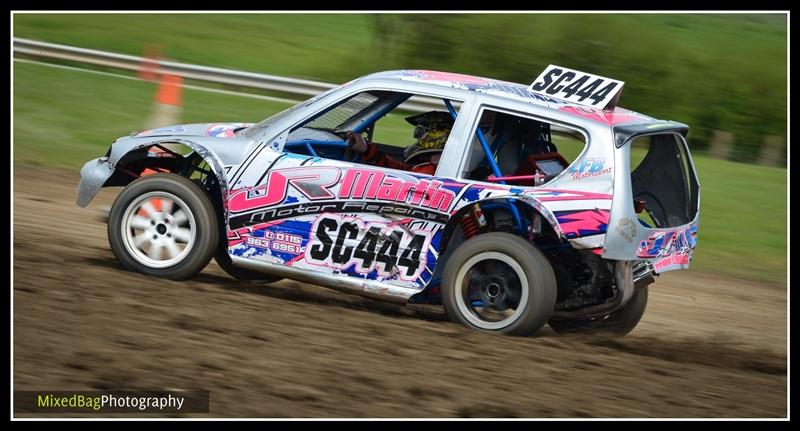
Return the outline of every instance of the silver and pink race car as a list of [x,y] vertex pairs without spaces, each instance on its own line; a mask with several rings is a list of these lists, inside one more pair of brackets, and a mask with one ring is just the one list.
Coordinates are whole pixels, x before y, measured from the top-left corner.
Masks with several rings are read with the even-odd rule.
[[108,215],[109,246],[125,269],[172,279],[187,279],[202,270],[213,258],[231,277],[272,282],[285,277],[403,304],[441,304],[450,319],[482,331],[519,335],[533,334],[548,323],[556,332],[625,335],[637,325],[646,308],[648,287],[659,273],[688,267],[696,242],[699,211],[699,184],[686,141],[688,126],[616,107],[624,82],[552,65],[530,85],[451,73],[420,70],[387,71],[368,75],[331,89],[256,124],[237,123],[187,124],[150,130],[117,139],[105,156],[84,164],[78,191],[78,205],[85,207],[102,187],[123,186]]

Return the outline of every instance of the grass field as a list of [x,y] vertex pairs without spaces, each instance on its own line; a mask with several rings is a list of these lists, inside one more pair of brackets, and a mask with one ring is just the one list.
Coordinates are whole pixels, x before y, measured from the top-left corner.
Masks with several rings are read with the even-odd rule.
[[[14,163],[34,164],[76,170],[87,160],[101,156],[115,138],[143,128],[152,108],[152,99],[157,87],[154,83],[103,76],[19,62],[14,62],[14,73]],[[787,170],[761,167],[694,156],[701,186],[701,217],[698,245],[693,268],[748,279],[786,283]],[[283,103],[190,90],[185,90],[181,122],[245,121],[256,122],[288,106]],[[377,138],[386,142],[407,142],[412,139],[400,116],[384,120],[387,132],[378,134]]]

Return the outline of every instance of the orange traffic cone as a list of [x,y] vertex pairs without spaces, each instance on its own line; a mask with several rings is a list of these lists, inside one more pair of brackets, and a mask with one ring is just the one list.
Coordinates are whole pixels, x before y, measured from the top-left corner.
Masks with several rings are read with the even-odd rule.
[[[166,126],[180,124],[182,80],[182,77],[175,75],[167,75],[160,75],[159,86],[156,93],[154,103],[154,109],[148,124],[148,129],[153,129]],[[158,172],[150,169],[145,169],[141,175],[147,175]],[[162,145],[171,150],[177,150],[179,145]],[[157,153],[163,151],[157,148],[151,148],[151,151]]]

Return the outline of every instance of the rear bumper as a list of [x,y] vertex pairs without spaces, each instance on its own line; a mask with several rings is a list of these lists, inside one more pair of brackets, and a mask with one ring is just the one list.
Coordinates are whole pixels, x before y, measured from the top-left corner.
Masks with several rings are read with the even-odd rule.
[[81,178],[77,190],[77,205],[81,207],[86,207],[114,172],[114,168],[110,164],[108,157],[103,157],[86,162],[81,170]]

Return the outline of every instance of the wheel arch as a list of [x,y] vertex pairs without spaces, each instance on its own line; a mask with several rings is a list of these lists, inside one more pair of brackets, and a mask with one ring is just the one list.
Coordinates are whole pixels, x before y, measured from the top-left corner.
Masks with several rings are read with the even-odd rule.
[[[142,175],[148,169],[156,168],[188,177],[194,171],[188,171],[186,166],[190,155],[195,154],[206,163],[218,184],[221,207],[221,216],[227,226],[228,209],[224,197],[228,195],[229,187],[221,159],[208,147],[194,141],[176,138],[164,138],[118,146],[119,144],[112,145],[105,158],[88,162],[82,170],[81,177],[90,179],[89,184],[82,184],[79,190],[79,205],[86,206],[102,187],[125,186]],[[192,151],[184,155],[179,153],[181,147]]]
[[[486,214],[501,210],[501,207],[512,203],[517,204],[518,208],[522,209],[521,216],[528,219],[531,214],[537,214],[545,220],[547,224],[559,238],[566,240],[554,214],[533,197],[520,195],[510,195],[512,196],[494,197],[490,197],[464,205],[455,212],[451,216],[443,231],[440,250],[439,251],[440,255],[446,251],[449,245],[449,241],[460,224],[464,215],[471,211],[474,206],[478,205],[482,207],[482,211]],[[483,206],[487,207],[485,210]]]
[[[459,238],[456,234],[461,225],[462,218],[477,204],[482,206],[482,211],[486,214],[490,214],[495,211],[499,211],[510,201],[518,205],[518,209],[522,210],[520,215],[527,220],[531,220],[534,215],[539,215],[543,220],[542,229],[551,229],[554,235],[562,241],[567,241],[553,213],[533,197],[521,195],[510,195],[512,196],[491,197],[466,204],[453,213],[443,230],[438,253],[438,258],[431,281],[421,291],[410,298],[410,303],[440,303],[438,296],[439,279],[451,254],[460,243],[452,245],[451,240]],[[490,230],[477,235],[493,232]],[[483,209],[484,205],[490,208]],[[517,231],[516,235],[522,237]]]

